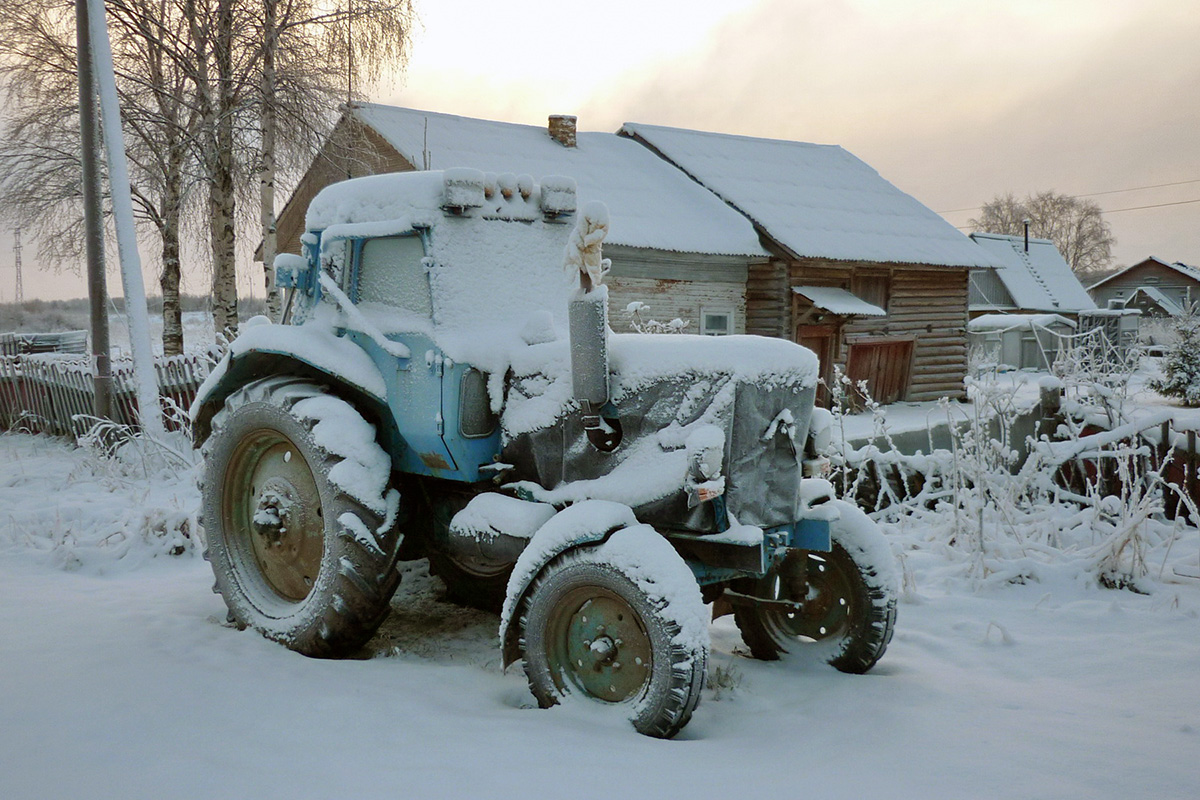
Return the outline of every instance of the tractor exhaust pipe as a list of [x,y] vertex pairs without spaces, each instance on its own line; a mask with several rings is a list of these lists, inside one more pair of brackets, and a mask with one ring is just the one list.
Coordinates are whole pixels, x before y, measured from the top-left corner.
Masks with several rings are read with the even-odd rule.
[[573,396],[579,405],[582,425],[591,444],[603,452],[612,452],[621,443],[621,427],[614,408],[610,404],[608,349],[607,287],[601,283],[611,264],[602,257],[602,243],[608,231],[608,210],[601,202],[591,202],[584,207],[566,248],[563,266],[577,276],[577,290],[568,304],[568,313]]

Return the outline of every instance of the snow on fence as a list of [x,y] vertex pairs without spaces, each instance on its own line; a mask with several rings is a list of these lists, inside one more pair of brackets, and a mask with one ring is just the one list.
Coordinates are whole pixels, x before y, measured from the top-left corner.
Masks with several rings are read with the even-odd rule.
[[[90,357],[58,353],[46,354],[0,356],[0,430],[18,430],[56,435],[82,436],[94,421],[94,393],[95,367]],[[166,423],[169,429],[180,429],[185,424],[183,411],[189,407],[210,368],[206,356],[195,354],[155,359],[155,370]],[[114,422],[131,427],[137,426],[137,403],[132,361],[121,359],[112,363]]]
[[83,354],[87,352],[88,332],[84,330],[50,333],[0,333],[0,356],[12,356],[50,352]]

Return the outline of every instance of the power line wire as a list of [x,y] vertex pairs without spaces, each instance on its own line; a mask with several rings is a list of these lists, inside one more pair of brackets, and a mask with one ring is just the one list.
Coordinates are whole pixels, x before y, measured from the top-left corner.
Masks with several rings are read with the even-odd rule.
[[[1107,214],[1118,213],[1128,211],[1149,209],[1189,204],[1196,203],[1200,203],[1200,198],[1188,200],[1146,205],[1118,209],[1102,210],[1102,214]],[[956,229],[963,230],[971,229],[974,226],[968,225],[955,226]]]
[[1124,208],[1120,209],[1105,210],[1101,213],[1107,214],[1116,213],[1127,211],[1156,208],[1168,206],[1182,205],[1200,202],[1200,198],[1190,200],[1180,201]]
[[[1092,197],[1120,193],[1184,185],[1196,183],[1200,183],[1200,178],[1181,181],[1121,189],[1110,190],[1098,192],[1074,195],[1067,195],[1067,197],[1074,199]],[[946,214],[980,210],[984,207],[981,206],[935,212],[939,214]]]

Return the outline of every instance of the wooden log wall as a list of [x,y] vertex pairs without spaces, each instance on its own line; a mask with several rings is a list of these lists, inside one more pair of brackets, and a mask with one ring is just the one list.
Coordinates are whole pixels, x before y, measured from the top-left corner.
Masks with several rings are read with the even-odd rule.
[[778,259],[773,259],[768,263],[750,264],[746,285],[746,312],[745,333],[791,339],[793,335],[790,329],[791,295],[788,266],[786,262]]
[[910,338],[913,342],[913,360],[908,390],[903,399],[914,401],[932,400],[944,396],[959,398],[965,395],[963,382],[967,369],[967,318],[968,270],[964,268],[826,261],[814,259],[789,262],[777,258],[770,263],[751,267],[747,285],[746,332],[794,338],[791,310],[792,285],[832,286],[850,290],[852,278],[857,275],[889,278],[887,317],[853,317],[842,326],[834,361],[844,368],[850,344],[858,340],[886,337],[895,339]]
[[643,323],[652,319],[665,323],[678,318],[688,323],[684,333],[701,334],[700,314],[702,309],[712,312],[730,311],[733,315],[734,334],[745,333],[745,299],[742,285],[738,283],[673,280],[658,280],[617,276],[609,279],[609,323],[615,332],[630,332],[632,316],[625,310],[632,301],[644,302],[649,309],[641,314]]
[[[339,123],[277,218],[278,253],[301,254],[300,239],[305,229],[305,214],[313,198],[326,186],[354,177],[387,173],[411,171],[415,168],[375,131],[352,119],[343,118]],[[261,250],[255,254],[256,260],[261,260]]]

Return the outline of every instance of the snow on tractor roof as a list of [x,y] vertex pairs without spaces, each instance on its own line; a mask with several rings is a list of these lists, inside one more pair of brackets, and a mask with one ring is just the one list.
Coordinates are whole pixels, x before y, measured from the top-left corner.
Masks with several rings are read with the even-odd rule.
[[467,168],[382,174],[339,182],[323,189],[311,202],[306,217],[306,228],[339,238],[382,236],[433,226],[447,214],[467,214],[476,208],[484,218],[532,221],[541,217],[555,218],[575,211],[575,183],[572,178],[550,175],[537,182],[532,176],[509,173],[495,174]]

